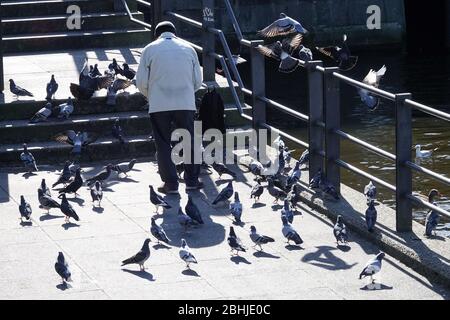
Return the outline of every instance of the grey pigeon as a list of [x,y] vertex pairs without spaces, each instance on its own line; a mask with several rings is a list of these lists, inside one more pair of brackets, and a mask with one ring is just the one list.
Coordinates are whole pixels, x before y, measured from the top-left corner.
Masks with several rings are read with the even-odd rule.
[[259,179],[258,179],[253,187],[251,191],[251,198],[254,198],[255,203],[258,201],[264,190],[264,186],[263,188],[262,186]]
[[60,208],[60,204],[50,196],[44,193],[42,189],[40,187],[38,190],[38,199],[40,204],[43,209],[47,210],[47,214],[49,214],[50,210],[54,208]]
[[333,229],[333,233],[336,239],[337,244],[342,243],[347,244],[348,240],[348,234],[346,226],[343,221],[343,218],[340,214],[337,218],[337,221]]
[[253,158],[250,164],[249,163],[249,168],[250,172],[251,172],[256,176],[261,176],[264,170],[264,166],[258,161],[254,159]]
[[[430,210],[426,217],[425,224],[425,236],[427,237],[431,237],[432,235],[439,223],[440,219],[439,213],[434,210]],[[435,205],[436,205],[436,203],[432,203]]]
[[241,219],[243,208],[239,198],[239,194],[240,193],[236,192],[234,194],[234,202],[232,203],[230,203],[229,209],[232,216],[233,216],[236,223],[239,224],[241,223]]
[[323,169],[319,168],[316,174],[310,179],[309,186],[312,189],[319,189],[320,187],[321,182],[323,178],[323,175],[322,170]]
[[127,63],[123,63],[123,68],[122,75],[127,78],[127,79],[132,80],[134,79],[136,75],[136,71],[134,69],[130,68],[128,64]]
[[53,107],[51,102],[50,101],[46,103],[45,106],[38,111],[36,113],[30,120],[29,122],[32,123],[44,122],[45,121],[52,115]]
[[99,181],[95,181],[94,185],[91,186],[90,191],[91,196],[93,204],[95,205],[95,202],[98,202],[98,206],[101,207],[101,202],[103,197],[103,193],[101,184]]
[[117,172],[118,175],[123,174],[128,177],[128,172],[130,172],[133,168],[137,161],[136,159],[133,159],[129,162],[120,163],[118,164],[113,166],[112,169],[113,171]]
[[[377,96],[372,94],[366,89],[358,88],[358,93],[360,96],[362,102],[372,111],[376,109],[379,105],[381,99]],[[382,66],[378,71],[371,69],[363,80],[363,83],[378,88],[380,81],[385,74],[387,70],[386,66]]]
[[230,230],[229,235],[227,239],[227,241],[231,249],[231,253],[236,252],[236,255],[239,255],[239,252],[246,252],[246,248],[243,245],[241,241],[237,236],[232,226],[230,226]]
[[274,185],[274,181],[273,177],[271,177],[267,179],[268,183],[268,191],[271,196],[275,198],[274,203],[278,203],[279,198],[280,199],[284,200],[287,196],[286,192],[279,188]]
[[72,176],[72,174],[70,170],[70,161],[66,161],[63,169],[58,179],[52,186],[54,189],[57,185],[62,184],[64,184],[65,187],[70,181]]
[[161,226],[157,225],[154,217],[152,217],[151,220],[151,226],[150,230],[152,235],[157,239],[158,243],[161,241],[166,243],[169,244],[170,240],[167,236],[164,230]]
[[90,186],[97,181],[101,182],[99,183],[104,183],[111,175],[112,170],[113,166],[112,164],[108,164],[105,169],[93,177],[90,178],[86,180],[87,185]]
[[190,264],[192,263],[196,264],[198,263],[196,259],[189,248],[185,239],[181,239],[181,247],[179,253],[180,258],[186,263],[186,268],[189,269],[190,269]]
[[31,93],[27,90],[21,87],[16,85],[13,79],[11,79],[9,80],[10,84],[10,90],[16,97],[16,98],[20,96],[26,96],[33,97],[33,94]]
[[193,219],[184,213],[181,207],[180,207],[178,211],[178,218],[177,216],[178,222],[179,224],[184,227],[184,231],[186,231],[189,226],[192,226],[196,224]]
[[302,25],[300,22],[288,16],[284,13],[280,13],[279,19],[278,19],[257,33],[267,38],[277,37],[280,36],[284,36],[296,33],[303,34],[307,34],[308,32]]
[[90,74],[92,77],[97,77],[102,76],[102,75],[98,68],[98,64],[96,64],[92,67],[91,65],[92,69],[92,72],[91,70]]
[[41,180],[41,184],[39,188],[39,189],[43,191],[43,193],[51,197],[51,192],[49,188],[46,184],[45,178]]
[[204,224],[200,211],[193,201],[192,197],[189,194],[188,197],[188,201],[185,207],[186,214],[194,221],[199,224]]
[[286,198],[289,202],[292,208],[295,208],[300,200],[300,188],[298,184],[294,184],[291,189]]
[[73,102],[71,97],[68,97],[68,98],[67,102],[64,103],[59,105],[59,110],[58,119],[67,120],[73,112],[74,111],[74,107]]
[[59,86],[55,79],[54,75],[51,75],[51,78],[49,83],[47,83],[46,90],[47,94],[46,99],[48,99],[49,100],[54,98]]
[[116,78],[111,86],[114,93],[117,93],[122,90],[123,91],[129,87],[130,86],[134,84],[134,82],[127,79]]
[[287,240],[288,245],[292,240],[296,245],[300,245],[304,242],[300,236],[290,224],[285,216],[282,216],[282,224],[283,222],[282,233],[283,235]]
[[290,150],[288,149],[290,148],[286,147],[281,151],[282,153],[285,164],[285,166],[289,166],[292,158],[292,153],[296,151],[297,150]]
[[352,56],[347,44],[347,35],[343,35],[342,39],[341,46],[317,47],[316,48],[319,52],[332,59],[336,62],[340,70],[344,71],[348,71],[352,69],[356,66],[358,60],[358,56]]
[[230,181],[225,188],[223,188],[211,204],[216,205],[217,203],[226,201],[232,197],[234,192],[232,181]]
[[19,207],[19,211],[21,216],[21,220],[22,222],[24,218],[25,219],[28,221],[29,221],[31,217],[32,211],[30,204],[26,201],[23,195],[22,194]]
[[59,252],[57,259],[57,260],[54,266],[57,273],[60,277],[61,277],[63,285],[66,282],[70,282],[72,281],[71,276],[71,272],[70,272],[68,263],[66,261],[64,256],[62,252]]
[[373,232],[377,219],[377,211],[375,207],[374,201],[371,201],[365,213],[365,218],[367,227],[369,232]]
[[304,165],[304,164],[308,166],[309,166],[309,162],[310,156],[309,151],[307,148],[302,154],[299,159],[298,161],[300,164],[300,166]]
[[289,39],[287,38],[282,41],[283,42],[278,41],[272,44],[266,46],[264,45],[258,45],[257,50],[262,54],[268,57],[276,60],[280,62],[278,70],[284,73],[290,73],[294,71],[298,68],[300,64],[300,60],[295,58],[291,55],[295,49],[297,49],[300,45],[303,37],[299,34]]
[[374,282],[373,276],[381,271],[382,265],[382,260],[385,256],[385,253],[381,252],[375,258],[371,260],[367,263],[362,271],[359,276],[359,280],[367,276],[370,276],[371,283],[373,284]]
[[325,179],[322,179],[322,184],[321,188],[324,194],[328,197],[330,197],[335,200],[339,200],[340,198],[339,194],[335,186],[329,181]]
[[289,188],[291,187],[299,181],[301,176],[300,166],[300,162],[297,161],[295,167],[289,172],[287,181],[287,185]]
[[117,62],[117,61],[114,57],[111,64],[109,64],[108,68],[110,71],[114,71],[115,75],[122,75],[123,70]]
[[74,180],[67,185],[67,186],[60,190],[59,191],[60,194],[66,194],[74,193],[76,198],[77,194],[78,196],[77,191],[82,187],[83,183],[83,180],[81,176],[81,170],[79,167],[76,171]]
[[112,128],[112,134],[115,139],[119,140],[120,143],[123,144],[125,143],[124,134],[121,126],[120,125],[120,120],[118,119],[116,119]]
[[89,145],[97,140],[98,134],[90,132],[76,132],[72,130],[69,130],[62,133],[56,135],[54,138],[57,142],[65,143],[69,144],[73,146],[71,153],[75,155],[80,155],[83,148]]
[[265,244],[276,241],[273,238],[257,233],[256,227],[255,226],[251,226],[250,239],[254,242],[255,246],[253,247],[259,246],[261,252],[262,251],[263,251],[262,245]]
[[298,54],[299,59],[306,62],[314,60],[314,58],[311,50],[303,45],[300,45],[299,49]]
[[371,201],[376,201],[377,190],[376,186],[371,182],[373,181],[369,181],[369,184],[365,186],[364,190],[364,194],[366,197],[367,205],[369,205]]
[[28,146],[24,142],[23,147],[23,151],[20,156],[20,159],[25,167],[28,171],[30,173],[34,171],[38,171],[38,170],[35,159],[31,152],[28,151]]
[[284,201],[284,205],[281,211],[281,217],[286,217],[287,221],[290,223],[292,223],[294,219],[294,214],[290,206],[290,203],[288,199],[285,199]]
[[155,205],[156,210],[155,213],[158,213],[158,208],[161,207],[165,208],[166,209],[171,209],[171,207],[161,196],[155,192],[153,186],[151,185],[149,185],[150,193],[150,200],[153,205]]
[[218,173],[220,178],[224,174],[232,176],[234,178],[236,178],[236,173],[232,171],[223,164],[220,164],[215,162],[212,164],[212,168]]
[[284,171],[286,167],[286,162],[284,154],[284,149],[282,149],[279,151],[277,164],[278,166],[277,171],[275,175],[276,176],[277,176],[281,175]]
[[87,100],[91,98],[96,91],[102,89],[106,89],[114,82],[114,77],[109,75],[101,76],[93,76],[89,74],[88,65],[88,60],[86,59],[85,63],[80,73],[79,80],[79,84],[70,83],[70,90],[72,94],[75,98],[83,100]]
[[129,258],[122,261],[122,266],[128,265],[131,264],[137,264],[140,266],[140,270],[143,271],[145,270],[144,264],[148,259],[150,256],[150,251],[149,242],[151,242],[151,240],[150,239],[146,239],[142,247],[138,253]]
[[66,223],[68,223],[70,219],[71,218],[72,218],[76,221],[79,221],[79,218],[77,214],[73,208],[68,201],[65,194],[63,193],[61,197],[62,197],[62,202],[61,200],[60,208],[61,212],[65,215],[65,219]]

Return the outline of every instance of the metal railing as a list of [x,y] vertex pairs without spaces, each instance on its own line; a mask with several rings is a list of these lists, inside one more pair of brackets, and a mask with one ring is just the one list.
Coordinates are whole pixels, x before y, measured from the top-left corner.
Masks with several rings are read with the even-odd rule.
[[[130,20],[131,21],[139,25],[149,29],[152,29],[152,25],[146,23],[138,19],[134,18],[132,13],[127,3],[127,0],[120,0],[122,5],[126,12]],[[153,8],[152,7],[151,3],[141,0],[136,0],[136,2],[149,8]]]
[[4,77],[3,58],[3,39],[2,41],[3,36],[2,19],[1,13],[0,15],[0,93],[3,93],[4,89]]

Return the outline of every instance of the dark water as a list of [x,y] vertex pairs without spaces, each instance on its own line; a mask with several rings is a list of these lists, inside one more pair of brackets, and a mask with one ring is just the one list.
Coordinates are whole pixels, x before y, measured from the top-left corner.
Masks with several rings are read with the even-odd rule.
[[[385,64],[388,70],[379,87],[392,93],[411,92],[414,100],[450,113],[450,55],[431,56],[433,55],[409,56],[402,53],[384,52],[359,54],[359,62],[356,68],[344,74],[356,79],[363,79],[370,68],[377,69]],[[370,112],[361,102],[355,88],[341,82],[341,125],[343,130],[367,142],[391,152],[395,152],[395,142],[394,137],[395,129],[393,102],[383,101],[376,111]],[[431,159],[421,161],[421,165],[448,177],[450,173],[450,123],[418,113],[414,112],[413,127],[413,143],[425,145],[424,150],[439,147]],[[306,76],[305,71],[300,69],[294,73],[286,75],[277,72],[277,65],[269,62],[266,66],[267,88],[267,96],[290,107],[306,113],[307,109]],[[350,142],[342,140],[341,149],[342,159],[374,175],[395,185],[395,166],[393,162],[370,152]],[[268,108],[268,122],[289,132],[307,142],[307,134],[305,124],[275,110]],[[437,182],[423,175],[417,174],[414,178],[414,191],[426,195],[431,188],[436,188],[446,197],[450,198],[450,186]],[[342,168],[341,173],[343,183],[361,191],[368,181]],[[393,193],[379,186],[380,200],[389,205],[395,205]],[[248,66],[242,65],[242,71],[246,84],[250,84],[248,76]],[[438,204],[450,210],[450,201],[444,198]],[[426,211],[422,209],[416,212],[416,217],[419,221]]]

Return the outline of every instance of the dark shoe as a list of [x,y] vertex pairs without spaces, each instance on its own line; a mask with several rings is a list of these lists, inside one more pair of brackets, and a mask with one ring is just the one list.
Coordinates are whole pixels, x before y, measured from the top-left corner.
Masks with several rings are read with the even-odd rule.
[[179,194],[178,189],[178,187],[170,187],[166,184],[164,182],[164,184],[157,188],[157,191],[161,193],[168,194]]
[[186,191],[199,190],[204,188],[204,186],[203,182],[198,181],[197,183],[193,184],[187,184],[186,187]]

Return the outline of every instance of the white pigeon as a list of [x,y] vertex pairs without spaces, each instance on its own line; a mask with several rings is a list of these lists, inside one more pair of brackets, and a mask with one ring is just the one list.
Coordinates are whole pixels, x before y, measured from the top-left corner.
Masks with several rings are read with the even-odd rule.
[[370,181],[368,185],[365,186],[364,191],[364,195],[366,196],[367,204],[370,204],[371,201],[375,201],[376,200],[377,190],[376,186],[374,185],[372,181]]
[[427,158],[431,157],[433,152],[439,149],[437,148],[432,149],[434,150],[421,150],[422,146],[420,144],[415,146],[416,154],[416,158]]
[[181,247],[179,253],[180,258],[186,263],[187,270],[188,269],[190,269],[190,263],[194,263],[196,264],[198,263],[187,244],[185,239],[182,239],[181,242]]
[[380,252],[375,258],[370,260],[365,266],[363,270],[359,276],[359,280],[367,276],[370,276],[370,280],[373,285],[374,281],[373,276],[381,271],[382,263],[382,259],[384,258],[385,254],[386,253]]
[[[363,83],[378,88],[381,79],[385,74],[387,70],[386,66],[384,65],[377,71],[371,69],[363,80]],[[358,92],[362,101],[368,106],[370,110],[375,110],[378,106],[380,102],[380,98],[371,94],[368,90],[364,89],[358,89]]]

